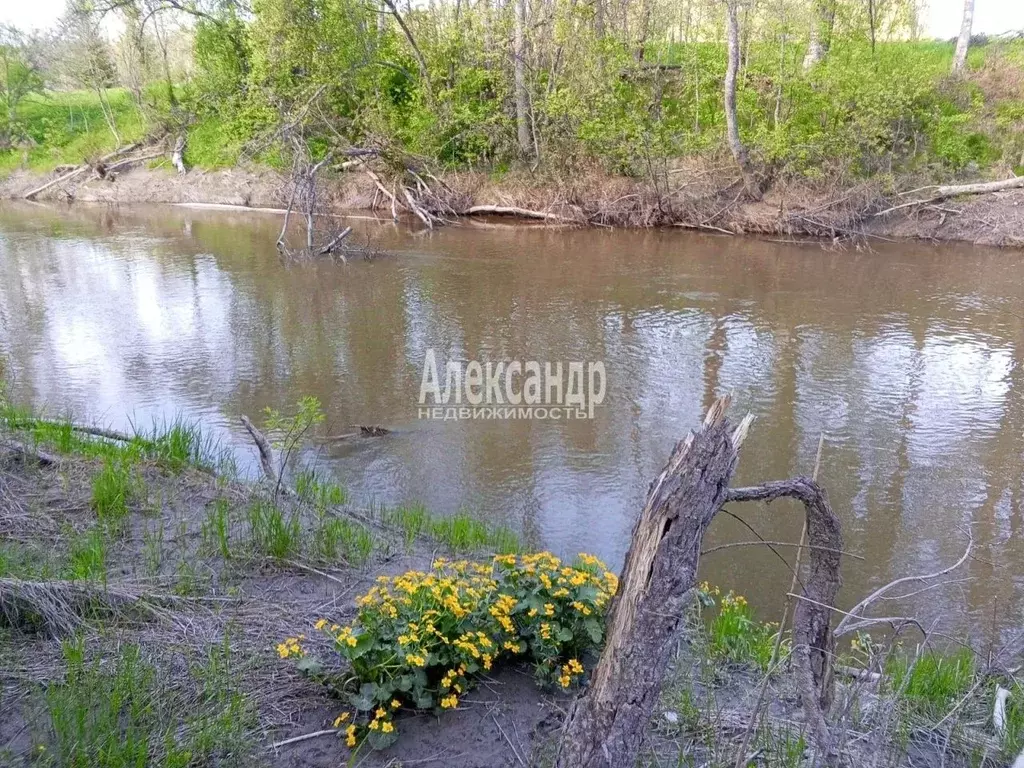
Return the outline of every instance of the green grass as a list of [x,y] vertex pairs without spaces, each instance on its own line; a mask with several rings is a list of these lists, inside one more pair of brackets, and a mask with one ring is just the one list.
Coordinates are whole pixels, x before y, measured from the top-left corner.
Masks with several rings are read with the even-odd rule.
[[363,565],[369,560],[375,545],[373,534],[364,526],[339,517],[322,517],[311,534],[310,552],[315,558],[330,563],[340,559],[349,565],[357,567]]
[[81,637],[67,639],[62,646],[66,672],[63,682],[49,685],[41,697],[47,723],[37,754],[44,756],[43,764],[87,768],[139,768],[156,765],[173,768],[201,765],[241,766],[254,764],[256,711],[238,687],[238,674],[227,642],[210,648],[206,656],[189,665],[188,679],[172,679],[144,657],[139,645],[121,645],[115,657],[102,660],[90,651]]
[[216,552],[227,561],[232,558],[231,543],[231,530],[232,526],[230,505],[227,499],[221,497],[216,499],[208,509],[206,519],[202,524],[201,531],[203,546],[207,552]]
[[219,117],[208,116],[190,127],[184,156],[184,160],[188,166],[208,170],[235,166],[238,162],[243,142],[231,138],[230,126]]
[[[38,171],[49,171],[61,164],[77,165],[88,159],[97,158],[117,148],[117,143],[104,118],[100,101],[96,93],[89,91],[47,92],[26,97],[18,107],[18,116],[26,132],[36,144],[30,150],[14,149],[0,153],[0,174],[6,174],[22,166]],[[123,144],[141,140],[146,130],[145,118],[126,89],[107,89],[105,93]]]
[[402,534],[406,546],[410,547],[417,538],[428,537],[442,543],[455,552],[489,551],[501,554],[509,554],[523,551],[520,539],[514,531],[503,526],[491,527],[464,511],[450,516],[434,516],[420,502],[389,508],[383,507],[376,513],[384,524],[393,527]]
[[0,542],[0,577],[28,580],[45,580],[53,578],[56,569],[51,554],[17,541]]
[[107,573],[107,539],[101,527],[94,527],[87,532],[73,537],[70,544],[64,574],[67,579],[74,580],[90,580],[105,581]]
[[145,486],[143,481],[137,476],[131,463],[122,459],[106,458],[103,467],[92,479],[92,488],[91,505],[100,521],[108,526],[112,530],[119,530],[123,528],[130,513],[129,505],[145,497]]
[[286,515],[269,500],[257,498],[247,507],[247,518],[249,526],[250,542],[255,552],[279,559],[283,559],[295,556],[301,551],[302,533],[301,523],[297,514]]
[[344,488],[337,484],[323,478],[314,470],[304,470],[297,473],[295,480],[295,491],[303,501],[311,504],[318,510],[324,510],[328,508],[344,504],[347,499],[347,493]]
[[916,660],[900,656],[893,657],[885,667],[891,689],[900,694],[914,712],[926,718],[942,718],[953,704],[965,695],[974,682],[976,671],[975,656],[968,648],[950,654],[934,651],[923,652]]
[[77,428],[73,418],[48,419],[38,416],[29,409],[0,400],[0,425],[24,435],[34,443],[61,454],[123,461],[128,464],[147,459],[172,472],[178,473],[191,466],[227,477],[234,477],[237,473],[232,454],[214,438],[204,433],[200,425],[180,417],[154,424],[147,429],[134,427],[125,440],[97,436]]

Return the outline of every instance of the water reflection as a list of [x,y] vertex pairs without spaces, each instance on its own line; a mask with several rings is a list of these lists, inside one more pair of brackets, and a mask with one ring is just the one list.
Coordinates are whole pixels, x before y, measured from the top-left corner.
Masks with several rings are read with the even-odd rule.
[[[250,466],[254,457],[236,418],[313,393],[324,403],[332,433],[354,423],[381,423],[399,429],[391,438],[338,444],[319,455],[360,500],[390,503],[416,498],[443,512],[465,507],[519,526],[539,544],[569,555],[586,548],[617,564],[624,553],[633,517],[673,441],[696,423],[716,393],[733,392],[738,413],[749,409],[758,419],[742,454],[738,483],[810,472],[819,435],[828,434],[822,476],[845,526],[847,547],[867,559],[847,562],[846,602],[895,576],[934,569],[958,558],[971,524],[980,554],[962,573],[973,580],[916,598],[912,609],[927,619],[942,615],[980,633],[996,623],[1007,628],[1020,624],[1022,449],[1022,285],[1017,253],[906,244],[835,253],[808,246],[680,234],[457,227],[424,236],[357,220],[356,229],[396,255],[370,263],[282,267],[274,251],[276,217],[169,209],[6,207],[0,209],[0,346],[14,373],[16,394],[49,408],[121,427],[183,413],[209,424]],[[605,360],[609,382],[605,405],[593,422],[422,422],[416,416],[421,365],[428,346],[442,359]],[[703,564],[708,578],[743,591],[767,611],[778,612],[789,575],[772,551],[737,547],[710,555]],[[801,526],[794,507],[736,509],[767,539],[796,540]],[[753,537],[738,521],[723,517],[713,526],[712,543]]]

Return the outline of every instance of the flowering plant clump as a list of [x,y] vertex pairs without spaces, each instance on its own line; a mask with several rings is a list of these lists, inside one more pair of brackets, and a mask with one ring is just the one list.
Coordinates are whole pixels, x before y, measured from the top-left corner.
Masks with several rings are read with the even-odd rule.
[[[777,623],[757,621],[745,597],[730,591],[723,596],[719,588],[710,586],[707,582],[703,582],[698,589],[698,602],[704,608],[714,608],[717,603],[718,610],[706,625],[711,656],[740,664],[752,663],[763,670],[767,670],[772,658],[779,628]],[[785,640],[780,651],[788,653],[788,644]]]
[[[437,559],[429,572],[411,571],[396,577],[379,577],[375,586],[357,600],[358,617],[345,627],[320,619],[314,625],[331,639],[335,650],[351,663],[352,677],[342,683],[354,712],[340,714],[336,727],[348,722],[344,732],[348,746],[355,746],[365,734],[376,749],[389,745],[396,737],[394,716],[401,708],[446,710],[456,708],[476,677],[507,658],[532,663],[538,681],[567,689],[585,673],[580,657],[601,645],[604,635],[603,617],[619,580],[594,556],[581,554],[572,565],[565,565],[554,555],[544,552],[524,556],[498,555],[489,563]],[[301,657],[307,670],[323,678],[319,668],[312,670],[298,642],[291,638],[278,647],[281,657]]]

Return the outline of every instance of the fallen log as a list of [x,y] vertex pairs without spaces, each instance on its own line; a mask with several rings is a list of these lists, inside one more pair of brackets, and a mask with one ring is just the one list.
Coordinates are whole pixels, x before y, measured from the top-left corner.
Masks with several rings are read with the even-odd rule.
[[319,255],[327,255],[332,253],[352,231],[351,226],[345,228],[340,232],[326,245],[319,250]]
[[483,204],[472,206],[463,211],[461,215],[508,215],[529,218],[574,223],[580,223],[576,219],[549,212],[526,209],[518,207]]
[[[965,195],[975,195],[993,193],[1018,188],[1024,188],[1024,176],[1016,176],[1012,178],[998,181],[955,185],[942,185],[934,187],[934,192],[931,196],[896,205],[873,214],[876,217],[885,215],[894,211],[910,207],[929,204],[953,197]],[[926,187],[916,191],[923,191],[932,188]]]
[[163,157],[166,153],[162,151],[150,153],[135,157],[125,159],[105,167],[105,173],[108,174],[118,169],[156,158]]
[[724,416],[730,399],[723,396],[710,408],[701,428],[676,445],[661,475],[654,481],[633,532],[618,591],[608,614],[606,644],[586,694],[575,701],[566,719],[555,761],[556,768],[622,768],[636,763],[672,652],[681,634],[692,597],[703,534],[726,499],[726,492],[738,459],[738,451],[753,417],[747,416],[733,432]]
[[[31,201],[36,195],[56,185],[69,180],[92,168],[94,165],[87,162],[68,173],[60,176],[26,193],[23,198]],[[138,142],[118,149],[111,153],[102,157],[97,161],[97,165],[101,164],[134,150],[139,147]]]

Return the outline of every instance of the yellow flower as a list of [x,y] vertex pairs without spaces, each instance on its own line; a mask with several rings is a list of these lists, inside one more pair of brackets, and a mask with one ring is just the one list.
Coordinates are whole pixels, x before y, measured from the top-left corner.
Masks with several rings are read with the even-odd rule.
[[382,708],[378,708],[374,713],[376,718],[384,718],[387,714],[386,710]]
[[400,708],[401,704],[399,700],[395,699],[393,699],[390,705],[392,709],[396,709]]
[[390,722],[384,722],[381,727],[382,732],[387,733],[393,732],[394,728],[393,724]]
[[327,620],[322,618],[317,621],[315,625],[315,629],[320,630],[327,624]]
[[355,735],[356,727],[354,724],[350,724],[346,730],[347,739],[346,740],[346,745],[353,748],[356,744],[356,739]]
[[444,709],[449,709],[456,708],[458,704],[458,699],[456,695],[452,694],[440,700],[440,706]]
[[378,730],[380,727],[380,722],[376,719],[375,719],[370,722],[368,727],[372,730]]
[[342,712],[335,720],[333,724],[333,728],[337,728],[350,717],[350,712]]

